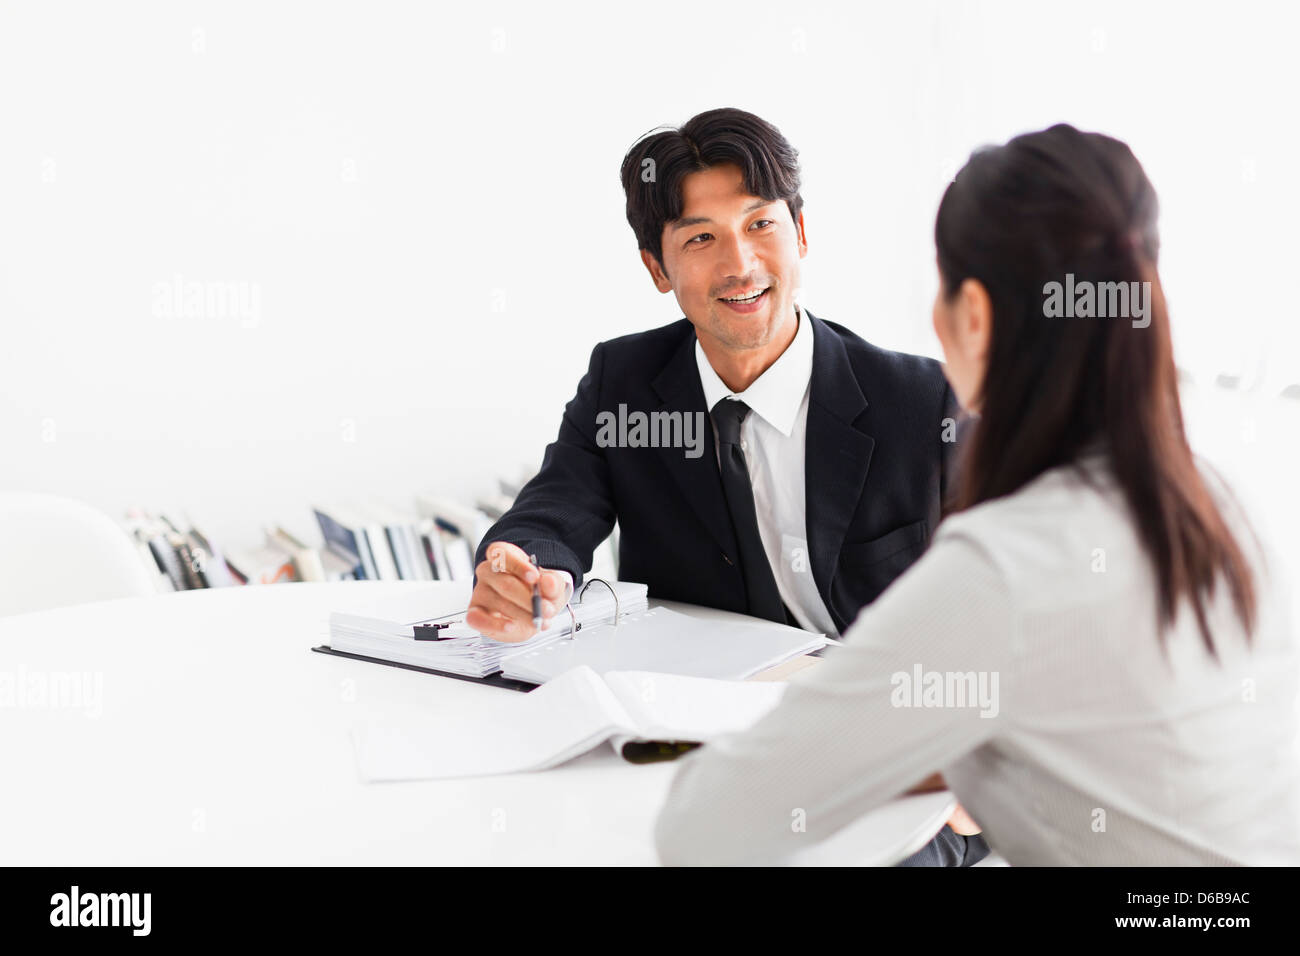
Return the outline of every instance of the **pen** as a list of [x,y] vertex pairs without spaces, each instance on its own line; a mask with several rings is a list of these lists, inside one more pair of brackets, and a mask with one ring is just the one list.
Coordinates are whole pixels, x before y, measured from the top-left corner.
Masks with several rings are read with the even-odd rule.
[[533,586],[532,600],[533,627],[540,631],[542,622],[542,600],[540,592],[540,569],[535,554],[530,554],[529,559],[534,568],[538,570],[538,577]]

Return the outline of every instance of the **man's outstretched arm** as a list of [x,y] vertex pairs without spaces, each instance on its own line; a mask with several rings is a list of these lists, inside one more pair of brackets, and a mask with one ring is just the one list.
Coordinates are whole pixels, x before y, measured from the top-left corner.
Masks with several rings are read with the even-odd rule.
[[[564,413],[557,438],[547,447],[540,472],[524,486],[510,510],[484,534],[476,556],[475,581],[467,622],[482,633],[499,640],[521,641],[534,633],[530,596],[534,575],[526,555],[535,555],[541,568],[540,583],[546,619],[563,608],[569,587],[580,584],[584,573],[590,569],[595,548],[610,535],[616,517],[605,450],[596,441],[604,361],[603,344],[594,348],[588,369]],[[515,546],[519,551],[492,546],[500,541]]]

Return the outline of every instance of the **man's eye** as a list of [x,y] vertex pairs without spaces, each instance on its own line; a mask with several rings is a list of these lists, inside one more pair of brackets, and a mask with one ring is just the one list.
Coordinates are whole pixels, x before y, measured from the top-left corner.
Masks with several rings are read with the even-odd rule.
[[711,234],[700,234],[691,238],[688,242],[688,244],[695,243],[712,238]]
[[771,225],[775,222],[772,220],[762,219],[754,222],[754,227],[762,227],[766,225]]

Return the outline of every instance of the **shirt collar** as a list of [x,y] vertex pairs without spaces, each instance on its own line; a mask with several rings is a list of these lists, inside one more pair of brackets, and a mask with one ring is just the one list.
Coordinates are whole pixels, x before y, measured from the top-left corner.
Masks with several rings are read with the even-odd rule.
[[720,378],[710,364],[697,337],[695,354],[707,407],[711,411],[718,401],[728,397],[742,400],[756,413],[785,436],[790,436],[811,377],[813,357],[813,332],[807,319],[796,304],[797,331],[794,338],[784,352],[742,393],[733,393]]

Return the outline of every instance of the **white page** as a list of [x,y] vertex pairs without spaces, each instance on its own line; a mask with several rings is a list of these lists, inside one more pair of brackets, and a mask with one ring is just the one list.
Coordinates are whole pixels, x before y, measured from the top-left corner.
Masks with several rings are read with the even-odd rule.
[[416,589],[414,593],[385,594],[354,605],[350,610],[331,612],[330,624],[357,630],[410,635],[412,624],[463,617],[463,609],[457,614],[450,614],[445,610],[447,601],[436,589]]
[[585,628],[574,638],[563,638],[535,649],[511,655],[501,661],[504,675],[540,684],[577,666],[586,665],[603,675],[612,671],[636,670],[740,681],[766,668],[825,645],[825,636],[770,622],[741,622],[706,620],[659,607],[623,619],[620,624]]
[[361,779],[369,782],[478,776],[544,769],[588,751],[618,732],[635,732],[630,717],[602,679],[589,668],[578,668],[526,694],[505,691],[456,715],[454,720],[425,720],[404,725],[362,724],[352,731]]
[[475,776],[548,769],[612,739],[617,744],[630,739],[705,742],[749,727],[778,704],[786,686],[782,683],[725,681],[645,672],[615,672],[603,680],[588,667],[579,667],[526,694],[503,693],[451,720],[426,720],[402,725],[364,724],[354,729],[353,738],[361,778],[369,782]]
[[746,730],[779,704],[787,685],[782,681],[732,681],[639,671],[607,672],[605,682],[623,706],[641,738],[670,741],[709,741],[725,734]]

